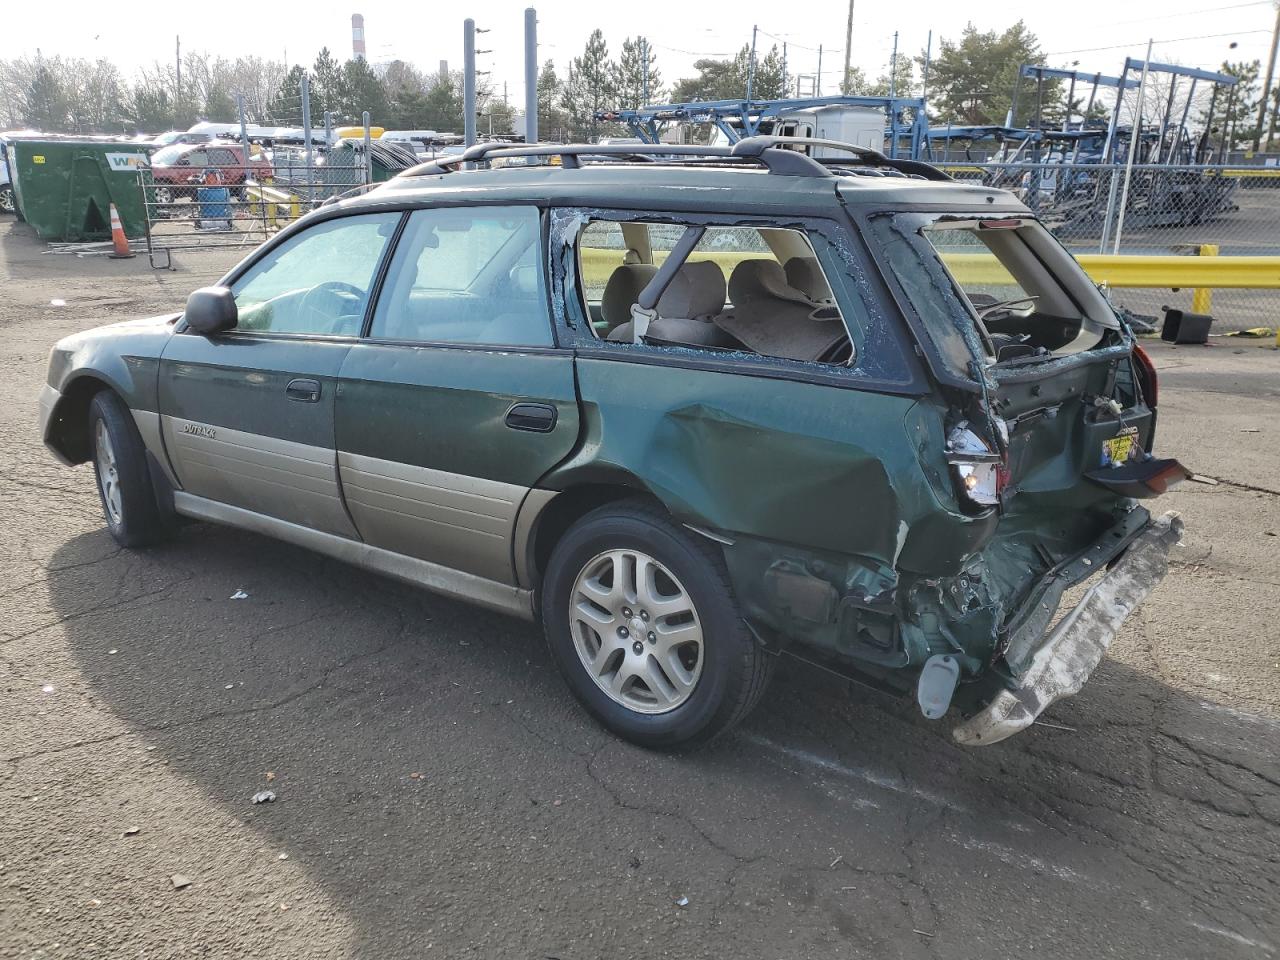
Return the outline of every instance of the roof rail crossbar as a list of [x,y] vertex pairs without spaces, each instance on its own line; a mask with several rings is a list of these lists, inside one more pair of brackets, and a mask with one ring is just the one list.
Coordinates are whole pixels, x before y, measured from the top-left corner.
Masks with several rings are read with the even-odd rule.
[[[910,176],[918,176],[925,179],[942,181],[954,179],[947,174],[931,164],[922,161],[887,157],[883,152],[868,147],[824,138],[759,135],[740,140],[734,146],[734,153],[753,156],[772,148],[784,148],[794,145],[803,145],[844,151],[853,154],[856,162],[861,165],[886,167]],[[821,158],[811,161],[820,164],[846,164],[850,161],[830,158]]]
[[627,158],[657,160],[668,157],[684,157],[753,162],[764,166],[772,173],[805,176],[826,177],[832,175],[822,165],[795,151],[768,149],[751,152],[718,145],[624,144],[514,145],[503,143],[487,143],[476,145],[457,155],[437,158],[404,171],[398,176],[411,177],[447,173],[465,164],[521,157],[559,156],[564,167],[573,168],[580,166],[580,158]]
[[793,148],[797,146],[818,146],[851,153],[855,163],[872,167],[880,166],[932,180],[950,180],[948,176],[929,164],[918,161],[893,159],[874,149],[844,142],[818,138],[767,136],[756,136],[743,139],[731,145],[615,144],[523,145],[495,142],[474,145],[461,154],[437,158],[402,172],[401,177],[439,175],[472,163],[483,163],[501,159],[558,156],[565,168],[578,168],[582,158],[659,159],[684,157],[758,163],[772,174],[826,178],[833,175],[823,162]]

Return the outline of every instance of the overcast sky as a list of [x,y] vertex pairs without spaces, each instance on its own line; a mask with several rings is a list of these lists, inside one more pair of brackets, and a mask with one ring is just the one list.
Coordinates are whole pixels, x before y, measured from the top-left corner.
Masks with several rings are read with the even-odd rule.
[[[81,0],[45,2],[7,0],[0,22],[0,58],[34,54],[111,58],[128,71],[144,62],[173,59],[175,33],[185,48],[233,57],[249,53],[309,63],[325,44],[342,59],[351,56],[350,14],[363,13],[369,58],[376,63],[399,58],[433,70],[442,58],[455,68],[462,66],[462,18],[469,16],[491,32],[479,37],[479,69],[488,71],[499,94],[505,80],[511,100],[522,99],[523,13],[528,0],[473,0],[456,3],[409,3],[384,0],[310,0],[253,4],[226,2],[150,5]],[[1215,69],[1224,59],[1266,61],[1275,14],[1274,0],[1129,0],[1072,0],[1034,4],[999,2],[965,4],[942,0],[890,3],[856,0],[852,60],[872,78],[885,71],[897,30],[900,51],[913,55],[924,49],[927,36],[957,38],[968,20],[980,29],[1003,29],[1021,16],[1039,39],[1051,65],[1117,74],[1126,55],[1141,58],[1148,36],[1156,40],[1153,59]],[[834,92],[843,58],[847,5],[841,0],[781,4],[773,0],[650,0],[588,3],[545,0],[538,4],[540,59],[552,58],[562,70],[596,26],[603,30],[613,53],[627,35],[645,35],[656,50],[664,83],[691,74],[693,61],[704,56],[726,57],[750,40],[753,23],[761,30],[760,44],[789,42],[789,74],[817,73],[819,44],[823,45],[824,93]]]

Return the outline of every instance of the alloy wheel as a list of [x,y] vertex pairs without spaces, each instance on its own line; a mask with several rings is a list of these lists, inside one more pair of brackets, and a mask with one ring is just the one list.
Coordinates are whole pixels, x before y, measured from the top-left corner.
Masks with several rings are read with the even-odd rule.
[[115,453],[105,422],[99,419],[96,426],[95,435],[96,456],[95,467],[104,502],[110,519],[117,526],[123,523],[123,512],[122,497]]
[[702,628],[694,603],[682,584],[667,568],[646,553],[632,549],[616,549],[599,554],[584,565],[574,582],[569,612],[571,635],[584,669],[606,695],[629,710],[646,714],[666,713],[679,707],[692,695],[701,674],[704,658]]

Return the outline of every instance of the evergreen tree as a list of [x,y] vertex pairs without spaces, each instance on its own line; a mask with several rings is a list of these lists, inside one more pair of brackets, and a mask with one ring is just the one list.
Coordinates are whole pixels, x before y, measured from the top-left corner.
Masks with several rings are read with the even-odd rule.
[[365,59],[353,58],[343,65],[341,83],[341,98],[335,111],[346,121],[355,124],[362,122],[362,115],[365,110],[370,113],[371,124],[386,125],[388,121],[389,99],[383,82],[373,71]]
[[294,65],[281,80],[277,89],[267,106],[265,120],[273,125],[284,126],[299,126],[302,120],[301,101],[301,82],[307,71],[300,65]]
[[781,99],[785,97],[782,55],[775,44],[763,58],[758,60],[751,88],[753,100]]
[[537,89],[538,101],[539,137],[545,141],[559,140],[563,141],[567,136],[565,116],[558,106],[560,99],[562,86],[552,60],[548,59],[544,63],[538,77]]
[[326,46],[321,49],[312,68],[310,83],[310,107],[313,127],[323,127],[323,114],[328,111],[339,112],[346,101],[343,73],[341,66]]
[[611,107],[616,96],[614,82],[615,67],[609,58],[608,49],[602,31],[597,28],[592,33],[581,56],[572,61],[569,79],[561,91],[561,104],[565,108],[574,137],[589,137],[594,140],[601,133],[601,125],[595,114]]
[[647,103],[661,102],[661,75],[657,65],[657,58],[651,46],[642,38],[628,38],[623,43],[614,72],[613,80],[616,93],[616,107],[623,109],[635,109]]
[[695,62],[694,67],[698,72],[698,76],[677,81],[671,92],[671,99],[677,102],[687,102],[699,100],[724,100],[745,98],[750,54],[750,47],[745,44],[733,59],[719,60],[706,58]]
[[[1036,80],[1018,77],[1020,64],[1044,64],[1044,58],[1037,39],[1021,20],[1001,33],[994,31],[980,33],[971,23],[966,26],[959,41],[941,40],[939,54],[930,66],[930,101],[940,120],[964,124],[1003,124],[1010,109],[1015,85],[1019,85],[1019,115],[1014,122],[1025,121],[1030,114],[1026,106],[1035,96]],[[1056,103],[1061,97],[1061,80],[1044,82],[1043,95],[1045,103]]]

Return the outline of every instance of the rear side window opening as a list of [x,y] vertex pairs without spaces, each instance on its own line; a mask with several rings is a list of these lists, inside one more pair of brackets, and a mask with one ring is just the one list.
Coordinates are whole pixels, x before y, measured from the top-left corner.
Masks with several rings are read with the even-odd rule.
[[990,365],[1073,355],[1113,343],[1119,327],[1110,305],[1074,259],[1040,223],[1030,218],[990,218],[917,214],[888,214],[872,218],[873,229],[891,270],[924,323],[947,366],[955,373],[971,376],[970,364],[977,357]]
[[579,232],[577,247],[579,291],[592,334],[602,341],[737,352],[783,359],[851,366],[856,361],[856,347],[810,238],[800,229],[750,226],[708,226],[661,293],[646,330],[637,337],[632,310],[644,290],[676,248],[687,227],[682,224],[597,219],[588,221]]

